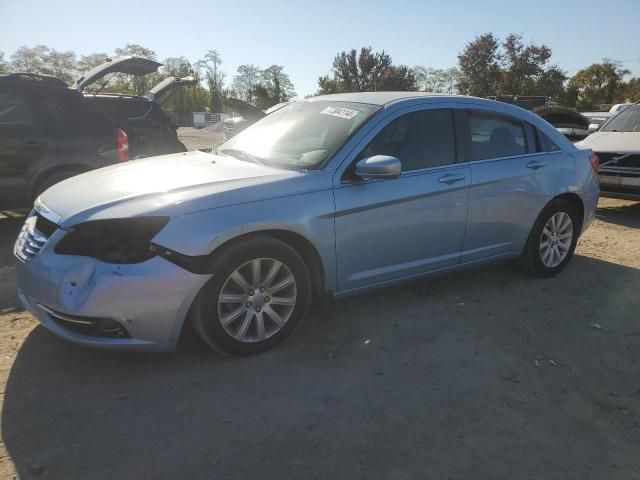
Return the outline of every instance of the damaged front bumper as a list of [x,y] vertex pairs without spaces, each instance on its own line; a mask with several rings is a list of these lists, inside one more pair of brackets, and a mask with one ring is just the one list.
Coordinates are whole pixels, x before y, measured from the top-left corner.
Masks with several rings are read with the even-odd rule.
[[158,256],[137,264],[109,264],[89,257],[56,254],[52,249],[64,232],[56,231],[41,250],[28,261],[18,260],[16,268],[20,301],[48,330],[70,341],[88,346],[112,349],[168,351],[175,349],[185,318],[196,295],[211,276],[210,274],[194,274]]

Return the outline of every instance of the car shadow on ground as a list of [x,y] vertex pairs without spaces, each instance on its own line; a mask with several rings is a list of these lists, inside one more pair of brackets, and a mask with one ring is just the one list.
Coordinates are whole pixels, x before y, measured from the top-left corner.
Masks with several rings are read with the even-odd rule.
[[616,204],[600,203],[597,209],[596,215],[598,219],[604,222],[635,228],[640,228],[640,202],[633,202],[635,203]]
[[637,375],[640,329],[637,323],[639,270],[579,256],[562,275],[551,279],[533,279],[502,265],[422,281],[350,298],[325,306],[286,344],[269,353],[249,358],[221,358],[196,340],[187,340],[176,354],[130,354],[100,351],[70,345],[37,326],[21,346],[9,375],[2,415],[2,431],[7,450],[22,477],[45,473],[50,478],[447,478],[631,478],[640,470],[639,381]]

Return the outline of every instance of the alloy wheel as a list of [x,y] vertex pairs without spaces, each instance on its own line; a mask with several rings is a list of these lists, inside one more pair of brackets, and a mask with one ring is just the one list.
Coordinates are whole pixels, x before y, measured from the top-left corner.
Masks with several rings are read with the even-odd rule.
[[242,342],[260,342],[278,333],[285,325],[290,318],[296,305],[297,287],[295,277],[289,268],[281,261],[271,258],[256,258],[245,263],[231,273],[223,285],[218,298],[218,318],[226,333],[236,340]]
[[573,226],[571,218],[569,214],[565,212],[557,212],[548,220],[543,230],[540,240],[540,256],[544,265],[549,268],[554,268],[562,263],[569,253],[573,239]]

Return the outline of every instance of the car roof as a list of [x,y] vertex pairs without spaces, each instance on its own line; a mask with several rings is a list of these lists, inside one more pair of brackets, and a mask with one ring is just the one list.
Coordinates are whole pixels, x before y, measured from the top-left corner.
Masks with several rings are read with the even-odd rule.
[[0,74],[0,81],[21,84],[27,84],[59,88],[68,88],[68,85],[61,79],[57,77],[49,75],[31,73],[21,72]]
[[381,106],[387,106],[405,100],[429,98],[447,97],[464,98],[470,98],[470,97],[447,94],[409,91],[383,91],[381,92],[360,92],[346,93],[323,95],[309,98],[308,101],[335,101],[359,103],[364,103]]

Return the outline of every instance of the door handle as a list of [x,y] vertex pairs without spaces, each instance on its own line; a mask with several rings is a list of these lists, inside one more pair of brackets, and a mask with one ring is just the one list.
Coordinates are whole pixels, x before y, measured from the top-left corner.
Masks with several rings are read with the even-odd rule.
[[437,179],[439,183],[442,183],[451,184],[459,182],[465,180],[466,177],[464,175],[456,174],[447,174]]
[[526,165],[527,168],[531,169],[536,170],[545,166],[546,164],[547,163],[537,160],[533,160]]

